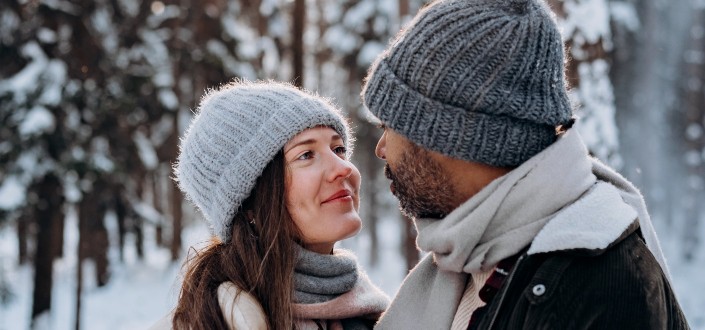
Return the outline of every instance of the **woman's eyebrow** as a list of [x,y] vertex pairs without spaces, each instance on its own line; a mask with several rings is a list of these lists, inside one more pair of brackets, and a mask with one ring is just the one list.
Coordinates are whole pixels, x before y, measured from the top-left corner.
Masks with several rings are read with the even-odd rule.
[[309,139],[305,140],[297,142],[286,150],[285,149],[284,153],[290,152],[289,151],[296,147],[303,145],[307,145],[316,143],[316,140],[314,139]]
[[[304,145],[314,144],[318,141],[317,140],[313,138],[304,140],[297,142],[288,148],[284,151],[285,154],[291,150],[299,146]],[[341,136],[336,133],[331,136],[331,140],[335,142],[341,140],[343,140]]]

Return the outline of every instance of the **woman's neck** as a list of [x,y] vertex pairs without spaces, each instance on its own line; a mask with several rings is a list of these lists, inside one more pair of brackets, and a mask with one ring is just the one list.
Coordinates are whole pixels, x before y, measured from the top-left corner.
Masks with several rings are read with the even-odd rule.
[[334,243],[326,243],[312,244],[308,244],[304,243],[303,246],[307,250],[321,254],[327,255],[332,254]]

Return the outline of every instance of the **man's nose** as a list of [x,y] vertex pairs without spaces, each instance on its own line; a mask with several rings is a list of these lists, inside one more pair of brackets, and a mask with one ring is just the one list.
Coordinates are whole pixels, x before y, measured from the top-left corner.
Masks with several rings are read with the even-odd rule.
[[383,160],[387,159],[386,158],[386,131],[385,131],[380,138],[376,146],[375,151],[375,155],[379,158]]

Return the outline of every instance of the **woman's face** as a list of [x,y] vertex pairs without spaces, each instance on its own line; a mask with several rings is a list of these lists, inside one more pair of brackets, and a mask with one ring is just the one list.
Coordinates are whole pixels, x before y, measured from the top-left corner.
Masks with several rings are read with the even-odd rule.
[[361,220],[358,213],[359,205],[360,172],[346,157],[346,150],[342,137],[334,130],[327,127],[317,127],[303,131],[290,140],[284,147],[287,174],[285,199],[292,219],[301,232],[304,245],[307,249],[324,254],[330,253],[335,242],[353,236],[360,230]]

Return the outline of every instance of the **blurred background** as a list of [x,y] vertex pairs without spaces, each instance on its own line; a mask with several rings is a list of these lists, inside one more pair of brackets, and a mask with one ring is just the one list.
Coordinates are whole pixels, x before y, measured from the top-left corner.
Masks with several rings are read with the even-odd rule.
[[[409,268],[419,260],[413,226],[400,215],[381,170],[383,165],[372,153],[380,132],[367,123],[359,95],[362,81],[371,62],[425,2],[418,0],[162,0],[4,0],[0,1],[0,291],[0,329],[146,329],[176,305],[181,267],[188,250],[209,240],[202,220],[173,184],[171,168],[177,153],[179,140],[205,90],[236,78],[285,80],[332,98],[351,117],[357,138],[354,159],[363,176],[362,233],[340,244],[355,251],[375,282],[392,296]],[[618,169],[642,190],[668,260],[678,297],[693,329],[705,329],[705,224],[705,0],[548,0],[561,25],[569,58],[566,69],[580,129],[593,155]]]

